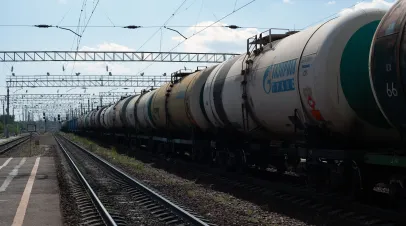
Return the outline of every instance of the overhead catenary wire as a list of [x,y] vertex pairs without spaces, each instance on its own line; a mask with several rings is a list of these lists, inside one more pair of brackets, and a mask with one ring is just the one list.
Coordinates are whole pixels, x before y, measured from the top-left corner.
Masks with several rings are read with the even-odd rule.
[[[198,34],[211,27],[215,24],[226,18],[244,8],[256,1],[257,0],[251,0],[251,1],[243,5],[235,10],[234,10],[216,21],[200,30],[197,32],[196,32],[182,41],[178,43],[178,44],[168,51],[169,53],[171,52],[187,40],[188,40]],[[149,68],[154,62],[153,62],[138,72],[137,74],[139,74]],[[159,56],[158,54],[157,58]]]
[[[330,18],[335,16],[339,14],[342,11],[338,11],[340,12],[337,12],[321,19],[306,26],[301,29],[302,30],[303,30],[314,25],[323,21]],[[349,7],[345,8],[346,9],[350,9],[363,2],[365,2],[365,0],[362,0],[358,1],[358,2],[354,4]]]
[[[141,29],[160,28],[164,26],[160,25],[148,25],[144,26],[140,25],[90,25],[86,27],[89,28],[115,28],[136,29]],[[198,25],[171,25],[165,27],[174,28],[203,28],[208,26]],[[31,25],[11,24],[10,25],[4,24],[0,24],[0,27],[35,27],[38,25]],[[249,29],[269,29],[265,27],[246,26],[238,26],[238,28]],[[76,28],[78,27],[81,28],[85,26],[67,25],[58,25],[59,27],[66,28]],[[212,26],[209,28],[224,27],[229,27],[234,25],[214,25],[216,26]],[[48,26],[57,27],[54,25],[46,25]]]
[[176,14],[179,10],[185,3],[188,0],[184,0],[177,9],[176,9],[174,13],[172,13],[170,17],[165,21],[163,25],[158,28],[160,29],[157,29],[143,44],[135,51],[138,51],[143,47],[161,30],[162,30],[163,27],[167,25],[167,24]]

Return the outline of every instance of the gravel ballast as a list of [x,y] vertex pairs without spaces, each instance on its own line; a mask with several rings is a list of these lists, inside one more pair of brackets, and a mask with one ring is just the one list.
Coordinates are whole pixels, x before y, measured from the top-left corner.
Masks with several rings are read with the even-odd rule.
[[73,195],[73,188],[72,179],[77,175],[74,175],[61,150],[60,151],[58,146],[55,155],[55,163],[59,189],[60,193],[60,205],[62,213],[63,218],[63,222],[65,226],[70,226],[79,225],[80,219],[79,220],[80,213],[76,204],[75,205],[76,201]]
[[93,152],[119,167],[134,177],[155,189],[168,198],[186,206],[217,225],[309,225],[308,223],[301,221],[280,213],[269,210],[268,206],[259,206],[226,193],[213,190],[210,186],[206,186],[196,183],[196,179],[186,179],[169,173],[164,170],[155,168],[151,165],[140,161],[117,153],[114,148],[110,149],[104,148],[86,139],[70,134],[62,134],[81,145],[88,150]]
[[28,140],[0,156],[3,157],[43,157],[41,156],[48,157],[53,157],[55,156],[56,148],[56,143],[52,135],[50,134],[46,134],[42,135],[33,135],[30,142],[30,140]]

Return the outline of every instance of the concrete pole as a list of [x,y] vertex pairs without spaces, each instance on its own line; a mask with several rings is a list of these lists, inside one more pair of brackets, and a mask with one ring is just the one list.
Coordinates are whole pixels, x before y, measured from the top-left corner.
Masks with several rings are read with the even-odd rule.
[[9,87],[7,87],[7,106],[6,111],[7,115],[5,121],[5,134],[6,136],[4,137],[9,138],[8,128],[7,128],[9,113]]

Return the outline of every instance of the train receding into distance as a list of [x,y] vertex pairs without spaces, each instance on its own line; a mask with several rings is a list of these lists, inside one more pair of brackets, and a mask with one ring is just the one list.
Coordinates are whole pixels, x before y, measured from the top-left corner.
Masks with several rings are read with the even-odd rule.
[[402,0],[395,3],[389,11],[374,9],[358,10],[329,20],[299,32],[293,31],[282,34],[263,33],[247,39],[247,52],[215,66],[200,68],[193,72],[180,71],[172,74],[170,82],[156,89],[144,90],[139,94],[123,97],[114,104],[100,107],[80,116],[63,122],[61,130],[92,136],[102,136],[107,139],[111,138],[124,139],[136,146],[145,145],[151,150],[168,154],[185,154],[195,161],[207,161],[232,168],[256,167],[265,168],[271,165],[280,171],[304,169],[308,177],[320,179],[352,191],[367,191],[379,182],[384,182],[397,191],[403,188],[405,163],[403,138],[406,121],[405,79],[406,71],[406,2]]

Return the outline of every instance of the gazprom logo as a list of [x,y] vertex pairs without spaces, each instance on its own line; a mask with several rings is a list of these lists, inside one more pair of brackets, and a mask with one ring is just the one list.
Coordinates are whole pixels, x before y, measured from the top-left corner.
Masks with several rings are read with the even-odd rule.
[[296,71],[296,63],[297,59],[290,60],[269,66],[265,71],[263,79],[263,87],[264,91],[268,94],[272,91],[272,93],[291,91],[295,89],[294,82],[294,78],[284,79],[287,77],[294,75]]

